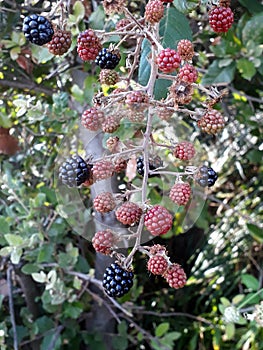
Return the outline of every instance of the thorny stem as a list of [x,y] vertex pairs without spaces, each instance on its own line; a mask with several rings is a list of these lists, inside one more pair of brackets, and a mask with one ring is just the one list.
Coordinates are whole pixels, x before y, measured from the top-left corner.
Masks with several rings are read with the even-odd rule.
[[[149,171],[149,147],[151,139],[152,123],[153,115],[154,115],[153,111],[153,107],[149,106],[148,112],[148,116],[146,130],[144,136],[143,148],[144,160],[144,175],[142,185],[142,190],[141,201],[143,205],[146,203],[147,197],[147,186]],[[149,80],[147,85],[146,90],[149,96],[153,97],[154,87],[158,73],[158,69],[155,58],[156,58],[156,52],[154,46],[152,46],[152,59],[151,72]],[[137,231],[137,235],[135,243],[130,253],[127,257],[124,262],[124,267],[128,268],[132,262],[133,257],[141,243],[141,238],[144,225],[144,214],[142,214],[138,227]],[[158,32],[158,26],[155,27],[156,32]]]

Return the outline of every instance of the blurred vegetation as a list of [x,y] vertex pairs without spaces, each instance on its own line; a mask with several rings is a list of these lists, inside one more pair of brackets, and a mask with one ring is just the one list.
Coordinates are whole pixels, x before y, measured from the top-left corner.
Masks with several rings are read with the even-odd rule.
[[[190,220],[188,231],[184,212],[177,211],[173,232],[166,237],[155,239],[159,243],[165,244],[173,260],[183,265],[189,278],[186,287],[177,291],[171,289],[159,278],[147,274],[145,257],[137,254],[134,264],[136,280],[131,292],[120,300],[123,310],[114,309],[120,319],[112,336],[114,349],[196,350],[263,349],[263,329],[258,320],[245,317],[245,313],[252,314],[263,299],[263,260],[262,199],[263,185],[262,144],[263,22],[263,8],[259,1],[232,1],[236,21],[229,32],[221,36],[212,33],[209,27],[205,1],[180,1],[174,0],[165,28],[176,31],[176,22],[180,27],[179,40],[185,33],[194,40],[197,54],[194,64],[199,68],[201,84],[228,88],[228,95],[215,106],[228,118],[227,127],[218,137],[201,135],[193,122],[182,115],[174,115],[170,122],[155,120],[156,131],[154,135],[156,140],[165,140],[167,127],[171,134],[192,139],[200,150],[198,161],[208,161],[219,174],[219,179],[207,196],[204,207],[197,219]],[[0,350],[13,349],[16,338],[19,349],[57,350],[62,349],[108,349],[100,335],[86,328],[85,319],[89,316],[94,297],[87,289],[88,284],[77,273],[93,276],[95,254],[90,244],[78,231],[78,220],[71,219],[73,207],[63,208],[56,194],[56,174],[61,146],[80,147],[70,135],[77,130],[79,114],[73,107],[76,102],[82,107],[88,104],[99,87],[97,80],[98,69],[89,63],[79,63],[75,50],[77,34],[88,24],[88,15],[81,1],[74,2],[68,24],[74,37],[70,53],[61,58],[53,57],[46,48],[30,46],[21,33],[22,17],[45,6],[50,7],[49,2],[35,1],[32,7],[22,1],[2,1],[0,15],[1,28],[0,35],[0,127],[10,129],[10,135],[19,140],[19,150],[14,154],[1,154],[0,201]],[[99,5],[89,18],[89,26],[96,29],[113,28],[118,18],[108,19]],[[136,136],[136,126],[128,124],[126,119],[118,134],[122,140]],[[87,204],[80,216],[84,224],[91,221],[90,195],[88,190],[82,195]],[[161,201],[162,191],[158,191],[158,180],[150,179],[149,198],[156,202]],[[194,99],[189,108],[199,108],[205,97],[196,91]],[[76,71],[87,73],[83,86],[79,86],[73,77]],[[148,68],[141,65],[137,78],[143,83]],[[143,6],[139,1],[130,4],[132,12],[139,12]],[[165,36],[165,46],[175,47],[174,36]],[[155,89],[160,99],[164,90],[161,85]],[[195,194],[197,201],[205,195],[197,190]],[[169,184],[163,180],[164,192]],[[147,44],[141,54],[147,55]],[[124,56],[128,48],[122,47]],[[194,212],[189,209],[190,218]],[[163,150],[162,157],[168,156]]]

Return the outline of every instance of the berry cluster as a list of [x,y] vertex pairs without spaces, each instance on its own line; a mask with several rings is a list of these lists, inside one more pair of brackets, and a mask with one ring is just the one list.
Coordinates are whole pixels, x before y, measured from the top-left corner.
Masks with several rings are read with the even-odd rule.
[[[115,256],[117,260],[106,269],[103,278],[103,287],[110,297],[121,297],[132,288],[134,275],[130,267],[134,252],[144,249],[140,244],[142,233],[146,231],[147,237],[164,235],[173,229],[174,214],[163,205],[155,204],[148,199],[147,183],[159,184],[163,176],[175,174],[175,178],[169,188],[163,190],[171,207],[178,206],[190,207],[192,193],[191,184],[195,181],[202,187],[212,187],[217,179],[216,171],[207,166],[196,167],[183,162],[188,162],[194,158],[198,161],[193,143],[186,141],[176,143],[173,139],[168,146],[166,141],[155,141],[153,132],[156,115],[168,125],[173,114],[185,112],[193,113],[194,118],[202,132],[214,135],[224,128],[225,120],[221,113],[206,104],[206,109],[197,108],[192,112],[181,105],[190,103],[197,87],[198,72],[194,64],[194,47],[190,40],[183,38],[179,40],[175,48],[163,47],[156,32],[159,23],[164,16],[166,4],[173,0],[149,0],[145,7],[144,17],[138,20],[124,8],[124,0],[104,0],[102,5],[107,14],[118,14],[122,13],[126,16],[116,24],[117,35],[130,40],[138,39],[134,55],[127,56],[126,66],[120,68],[118,72],[114,70],[121,61],[120,44],[116,46],[108,42],[108,37],[104,32],[86,29],[77,36],[77,52],[82,61],[91,61],[87,66],[91,72],[99,70],[98,79],[101,87],[92,100],[93,104],[85,109],[80,118],[81,126],[92,132],[111,134],[123,129],[125,121],[135,129],[135,123],[140,124],[141,129],[133,134],[137,141],[123,140],[121,136],[108,135],[106,141],[106,153],[101,159],[86,161],[77,154],[67,159],[59,168],[59,178],[63,184],[69,187],[90,186],[97,182],[109,179],[115,174],[123,173],[119,178],[128,178],[126,189],[120,194],[113,194],[104,188],[93,199],[93,216],[103,219],[112,218],[116,219],[116,230],[102,229],[96,232],[92,239],[92,244],[96,252],[106,255]],[[55,55],[64,55],[71,47],[71,32],[57,28],[53,30],[52,23],[43,16],[32,15],[25,18],[23,28],[26,38],[37,45],[47,44],[49,51]],[[179,264],[171,262],[164,247],[156,245],[150,248],[145,248],[149,256],[147,268],[152,274],[163,276],[171,288],[182,288],[186,282],[185,272]],[[227,32],[233,22],[233,13],[229,7],[229,0],[220,0],[219,5],[209,11],[209,24],[216,33]],[[144,36],[152,47],[152,54],[146,57],[152,67],[149,81],[143,86],[134,80],[133,75],[137,68]],[[166,98],[155,100],[154,84],[158,78],[171,81]],[[119,241],[126,242],[136,236],[134,249],[127,259],[117,252]],[[158,156],[154,156],[157,147],[166,147],[166,153],[170,158],[171,169],[164,169],[163,160]],[[126,229],[130,233],[125,235],[117,231]],[[140,202],[136,202],[137,194],[142,192]],[[137,171],[137,182],[131,183]],[[172,171],[179,164],[179,171]],[[149,182],[148,178],[157,177]],[[104,48],[101,43],[106,43]]]

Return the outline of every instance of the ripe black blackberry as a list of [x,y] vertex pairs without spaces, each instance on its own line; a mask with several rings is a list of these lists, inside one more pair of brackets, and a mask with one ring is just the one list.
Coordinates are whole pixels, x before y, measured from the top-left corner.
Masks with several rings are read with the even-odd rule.
[[119,52],[111,51],[109,49],[103,48],[99,53],[95,60],[95,62],[100,68],[105,69],[114,69],[118,64],[120,60],[120,56]]
[[[157,157],[151,158],[149,160],[149,170],[152,171],[158,168],[163,166],[163,163],[159,156],[155,156]],[[139,156],[137,159],[137,171],[139,175],[144,176],[144,160],[142,156]],[[154,174],[149,174],[149,177],[159,176]]]
[[63,163],[59,169],[59,178],[61,179],[62,183],[68,186],[69,187],[75,187],[79,186],[90,178],[91,174],[91,165],[88,165],[83,159],[83,158],[76,154],[73,155],[73,156],[69,158]]
[[41,46],[51,41],[52,37],[53,37],[54,31],[51,23],[49,20],[42,16],[36,15],[38,14],[34,14],[29,16],[25,17],[22,30],[26,38],[27,39],[31,42],[37,45]]
[[113,263],[108,267],[107,267],[103,276],[103,286],[105,290],[105,291],[109,296],[114,298],[123,296],[124,295],[129,292],[133,284],[133,280],[134,274],[130,271],[128,271],[124,269],[117,263]]
[[218,177],[217,173],[210,167],[204,166],[203,166],[199,168],[199,172],[197,180],[198,184],[202,187],[206,187],[206,186],[210,187],[214,185]]

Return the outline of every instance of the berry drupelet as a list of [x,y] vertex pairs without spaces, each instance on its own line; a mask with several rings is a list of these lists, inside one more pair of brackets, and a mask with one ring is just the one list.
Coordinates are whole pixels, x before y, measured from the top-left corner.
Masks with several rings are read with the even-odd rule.
[[76,154],[73,155],[73,156],[68,159],[63,163],[59,169],[59,178],[61,179],[62,183],[68,186],[69,187],[75,187],[79,186],[83,183],[88,180],[91,175],[91,166],[87,164],[86,163],[83,159],[83,158]]
[[103,276],[103,286],[105,291],[109,296],[114,298],[119,297],[121,297],[129,292],[133,284],[133,280],[134,274],[130,271],[126,270],[123,268],[117,263],[113,263],[108,267],[107,267]]
[[27,39],[31,42],[37,45],[41,46],[50,42],[53,36],[54,32],[51,22],[49,20],[42,16],[36,15],[38,14],[35,14],[25,17],[22,30],[26,38]]
[[198,184],[202,187],[206,187],[206,186],[210,187],[214,185],[218,177],[217,173],[210,167],[204,166],[203,166],[199,168],[199,173],[197,179]]
[[110,51],[109,49],[103,48],[98,54],[98,55],[95,60],[95,62],[100,68],[105,69],[114,69],[118,64],[120,60],[120,56],[119,52]]

